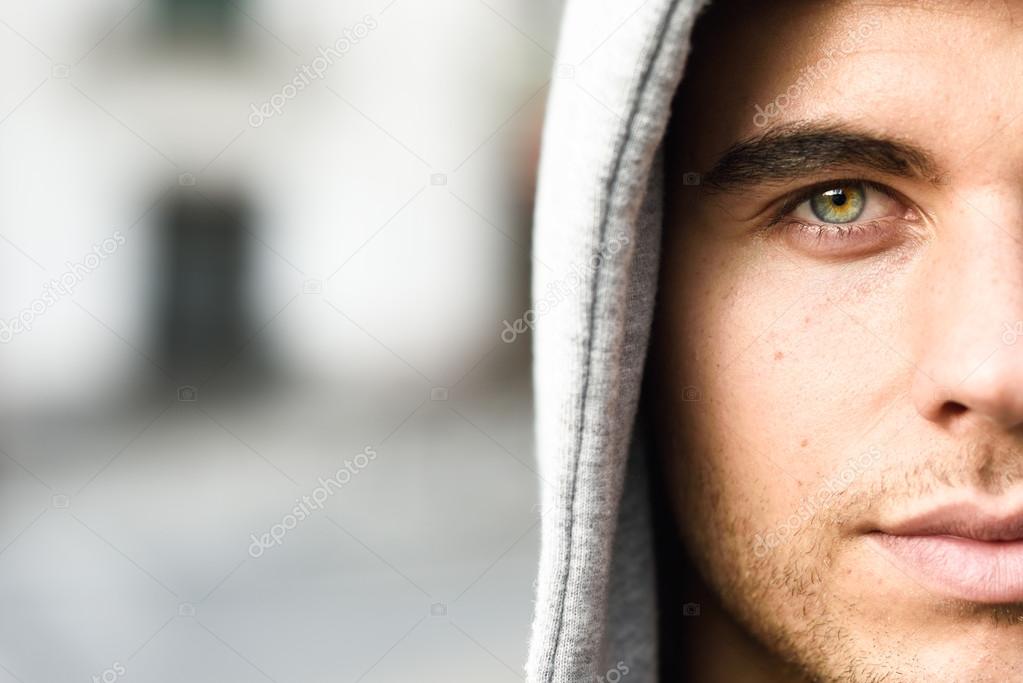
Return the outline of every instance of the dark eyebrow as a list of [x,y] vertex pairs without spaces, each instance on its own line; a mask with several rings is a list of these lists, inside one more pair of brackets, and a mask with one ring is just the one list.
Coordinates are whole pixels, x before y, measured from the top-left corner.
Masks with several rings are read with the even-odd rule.
[[860,132],[841,126],[791,124],[735,144],[725,151],[709,173],[704,176],[703,184],[713,191],[726,191],[758,183],[779,183],[796,179],[827,168],[859,167],[890,175],[921,179],[935,184],[941,181],[938,166],[930,154],[913,145]]

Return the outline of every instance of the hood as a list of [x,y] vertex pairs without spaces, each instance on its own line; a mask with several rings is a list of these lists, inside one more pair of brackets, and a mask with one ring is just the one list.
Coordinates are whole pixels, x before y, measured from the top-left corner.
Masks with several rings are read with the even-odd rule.
[[534,363],[537,451],[543,487],[541,553],[535,614],[527,668],[531,683],[655,682],[658,678],[656,597],[650,499],[647,489],[642,445],[634,429],[656,291],[663,195],[660,148],[689,47],[690,34],[703,0],[652,0],[625,2],[569,0],[565,11],[543,137],[535,220],[533,270]]

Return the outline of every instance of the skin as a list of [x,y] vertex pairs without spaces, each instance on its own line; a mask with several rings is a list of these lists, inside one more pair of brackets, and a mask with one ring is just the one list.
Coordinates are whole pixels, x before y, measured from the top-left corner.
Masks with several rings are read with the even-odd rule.
[[[947,597],[929,588],[869,541],[868,532],[881,524],[956,498],[1023,501],[1023,344],[1006,335],[1023,317],[1023,87],[1023,2],[882,2],[726,2],[703,22],[671,122],[663,261],[650,364],[655,432],[681,545],[702,578],[703,608],[681,643],[691,662],[686,681],[1002,681],[1023,679],[1023,604],[987,604]],[[916,178],[839,163],[780,182],[754,181],[724,190],[682,182],[684,173],[708,173],[729,147],[779,126],[831,124],[920,147],[934,160],[936,175]],[[764,231],[780,201],[819,181],[864,177],[895,190],[898,201],[879,201],[878,239],[820,240],[791,221]],[[846,43],[825,77],[794,99],[764,127],[754,122],[755,106],[772,102],[829,48],[838,48],[850,29],[869,24],[866,38]],[[821,501],[780,541],[779,529],[831,480],[847,472],[852,480]],[[757,541],[773,531],[777,542],[769,550]]]

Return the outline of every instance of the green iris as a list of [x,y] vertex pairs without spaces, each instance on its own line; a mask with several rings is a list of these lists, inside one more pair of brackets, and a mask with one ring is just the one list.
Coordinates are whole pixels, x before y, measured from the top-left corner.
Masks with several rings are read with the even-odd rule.
[[851,184],[833,188],[814,194],[810,199],[810,206],[814,215],[822,221],[830,223],[846,223],[856,220],[864,211],[866,190],[862,184]]

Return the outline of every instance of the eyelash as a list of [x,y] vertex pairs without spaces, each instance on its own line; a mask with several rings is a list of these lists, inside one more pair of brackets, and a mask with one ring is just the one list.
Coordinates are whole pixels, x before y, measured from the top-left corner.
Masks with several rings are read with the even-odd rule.
[[812,238],[816,238],[818,243],[824,240],[843,240],[863,238],[881,233],[887,228],[886,221],[874,220],[864,222],[843,224],[821,223],[814,223],[793,219],[785,224],[782,229],[802,229]]

